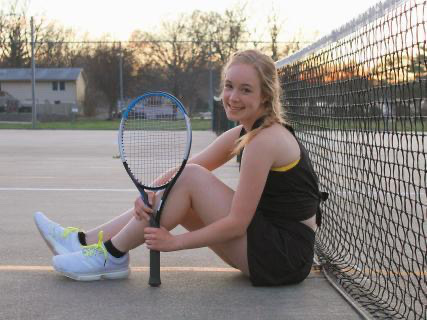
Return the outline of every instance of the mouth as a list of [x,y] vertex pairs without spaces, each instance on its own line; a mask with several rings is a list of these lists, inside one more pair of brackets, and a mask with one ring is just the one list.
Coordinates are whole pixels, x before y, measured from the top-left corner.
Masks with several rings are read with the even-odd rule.
[[244,109],[244,107],[239,107],[228,105],[227,104],[227,108],[232,112],[236,112],[240,111]]

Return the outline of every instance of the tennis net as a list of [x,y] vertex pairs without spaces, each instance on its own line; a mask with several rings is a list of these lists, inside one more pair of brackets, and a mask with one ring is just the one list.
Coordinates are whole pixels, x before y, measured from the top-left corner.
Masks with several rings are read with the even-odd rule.
[[310,46],[289,57],[277,62],[288,117],[300,140],[306,145],[319,176],[322,190],[329,192],[329,199],[322,204],[323,214],[322,226],[316,234],[316,253],[325,273],[364,314],[373,318],[427,319],[426,248],[427,218],[426,172],[427,128],[427,53],[426,49],[427,17],[427,4],[425,0],[386,1],[375,6],[359,17]]

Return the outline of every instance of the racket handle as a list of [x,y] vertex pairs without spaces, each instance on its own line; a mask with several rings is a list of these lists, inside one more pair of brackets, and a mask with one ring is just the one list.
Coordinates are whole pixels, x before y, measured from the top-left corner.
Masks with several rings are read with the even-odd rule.
[[150,268],[149,285],[153,287],[157,287],[160,286],[161,282],[160,275],[160,252],[155,250],[150,250]]
[[[153,287],[157,287],[160,286],[161,282],[160,275],[160,252],[155,250],[150,250],[150,266],[149,285]],[[153,216],[154,215],[151,215],[150,220],[150,226],[153,227],[159,228],[159,224]],[[141,196],[145,204],[149,206],[149,207],[153,207],[149,204],[148,200],[148,196],[146,192],[144,191],[145,192],[141,192]]]
[[[161,282],[160,275],[160,252],[155,250],[150,250],[150,268],[149,285],[153,287],[157,287],[160,286]],[[150,226],[152,227],[156,227],[158,228],[159,226],[155,219],[151,216],[150,222]]]

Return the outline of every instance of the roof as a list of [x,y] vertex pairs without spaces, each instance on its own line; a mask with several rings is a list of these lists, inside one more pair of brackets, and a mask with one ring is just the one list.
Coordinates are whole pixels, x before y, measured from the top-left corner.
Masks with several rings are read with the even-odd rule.
[[[36,68],[35,77],[37,81],[72,81],[77,80],[80,74],[83,70],[82,68]],[[32,73],[30,68],[0,68],[0,81],[31,81],[31,77]]]

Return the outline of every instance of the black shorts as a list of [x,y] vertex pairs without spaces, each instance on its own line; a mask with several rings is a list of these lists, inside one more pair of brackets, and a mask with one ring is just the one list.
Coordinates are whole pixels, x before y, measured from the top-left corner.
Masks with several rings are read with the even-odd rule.
[[287,221],[279,226],[263,216],[262,212],[257,211],[248,228],[247,233],[247,237],[248,245],[247,250],[250,279],[254,286],[272,286],[298,283],[302,281],[309,275],[313,263],[314,251],[315,232],[311,228],[304,224],[296,221]]

